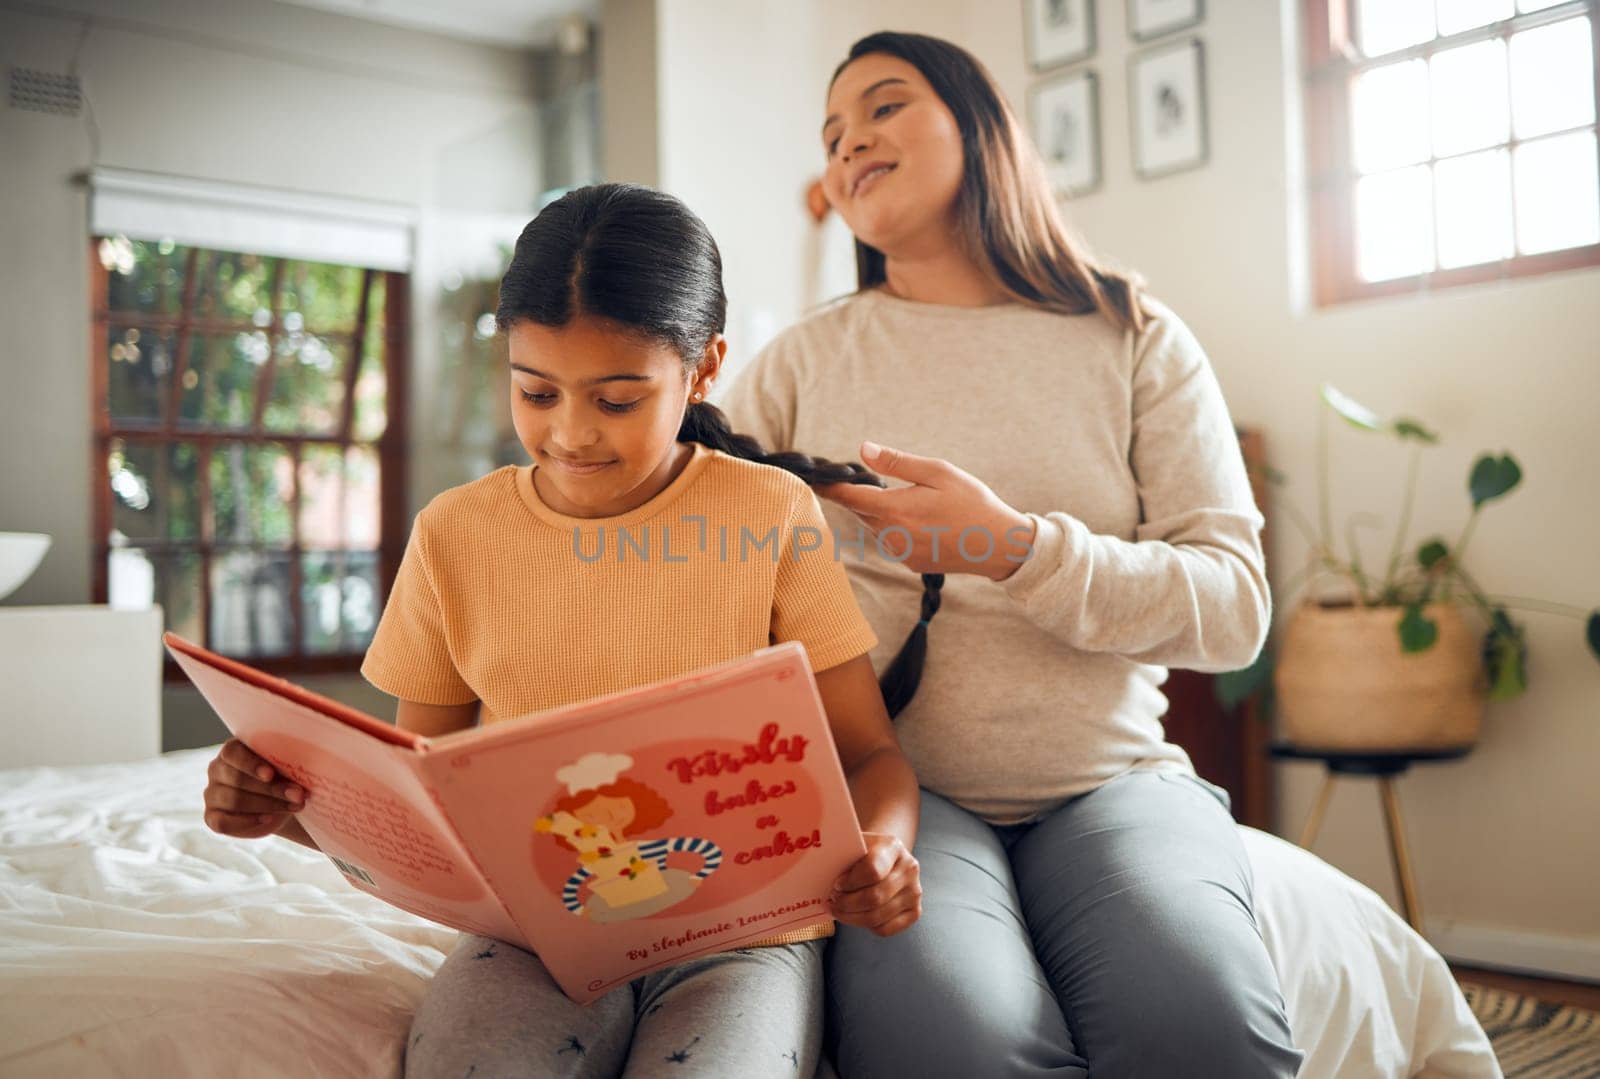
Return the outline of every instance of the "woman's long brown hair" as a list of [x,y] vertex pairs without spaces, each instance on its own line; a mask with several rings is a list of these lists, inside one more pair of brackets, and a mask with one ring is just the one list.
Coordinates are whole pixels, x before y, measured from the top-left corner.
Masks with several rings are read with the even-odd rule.
[[[859,39],[835,71],[832,82],[852,62],[866,55],[889,55],[915,66],[955,117],[963,146],[963,179],[955,201],[959,236],[967,254],[1006,294],[1023,303],[1065,314],[1099,313],[1120,330],[1139,332],[1148,320],[1141,301],[1143,286],[1139,278],[1100,265],[1069,233],[1059,213],[1038,151],[1025,134],[990,73],[970,53],[951,43],[930,36],[885,31]],[[944,575],[924,574],[919,621],[879,680],[890,716],[896,716],[916,694],[926,660],[929,625],[940,606]],[[859,291],[886,283],[886,255],[858,238],[854,241]]]

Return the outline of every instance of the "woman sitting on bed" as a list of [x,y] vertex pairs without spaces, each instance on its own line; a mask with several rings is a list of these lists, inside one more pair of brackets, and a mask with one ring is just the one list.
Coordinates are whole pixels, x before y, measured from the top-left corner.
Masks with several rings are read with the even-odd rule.
[[[545,208],[523,232],[501,287],[496,322],[508,338],[513,425],[534,466],[503,469],[438,496],[420,513],[362,673],[399,700],[398,725],[431,736],[499,719],[512,718],[666,678],[793,639],[805,645],[868,849],[836,882],[831,914],[874,935],[889,936],[914,922],[920,909],[917,865],[910,855],[918,803],[914,776],[900,752],[866,653],[876,642],[832,553],[796,541],[822,524],[820,505],[804,482],[874,480],[865,470],[789,453],[769,456],[702,399],[723,362],[725,302],[717,247],[702,222],[672,197],[637,186],[606,185],[573,191]],[[432,981],[412,1026],[406,1059],[407,1075],[476,1076],[653,1074],[670,1057],[684,1076],[809,1075],[816,1065],[821,1031],[821,945],[834,922],[822,921],[744,949],[706,956],[646,975],[582,1007],[565,998],[535,955],[501,942],[466,936]],[[219,833],[247,837],[281,834],[310,844],[291,814],[304,797],[240,742],[229,741],[211,766],[205,821]],[[695,519],[712,534],[779,538],[767,557],[724,556],[716,545],[686,543],[673,558],[579,559],[605,536]]]
[[[778,449],[798,445],[845,460],[859,449],[867,466],[908,486],[818,489],[861,519],[892,559],[847,561],[858,598],[882,642],[914,637],[927,659],[888,674],[885,697],[924,791],[916,854],[927,884],[922,920],[887,942],[844,926],[829,950],[829,990],[841,1076],[1292,1076],[1298,1065],[1278,983],[1253,917],[1251,872],[1223,792],[1202,781],[1161,729],[1165,666],[1220,670],[1248,665],[1267,634],[1269,603],[1255,508],[1227,409],[1203,351],[1176,315],[1141,293],[1137,282],[1100,266],[1065,233],[1037,156],[987,72],[964,50],[935,38],[883,32],[857,42],[829,85],[822,135],[827,199],[855,234],[859,290],[782,334],[735,383],[726,406],[737,426]],[[860,527],[850,515],[828,507],[835,533]],[[1025,562],[1010,550],[1012,536],[1032,548]]]

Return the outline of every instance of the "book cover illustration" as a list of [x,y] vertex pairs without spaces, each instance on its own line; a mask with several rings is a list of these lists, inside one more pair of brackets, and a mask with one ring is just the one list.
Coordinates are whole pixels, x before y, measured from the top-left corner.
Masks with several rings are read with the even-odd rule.
[[[569,792],[557,801],[554,811],[534,821],[534,833],[548,835],[565,850],[576,854],[577,866],[560,891],[563,906],[574,914],[605,923],[651,916],[688,898],[702,882],[719,868],[723,855],[721,848],[704,837],[641,838],[663,827],[676,813],[660,792],[624,773],[635,764],[633,758],[622,754],[591,753],[555,772]],[[690,866],[672,863],[671,854],[695,856]]]

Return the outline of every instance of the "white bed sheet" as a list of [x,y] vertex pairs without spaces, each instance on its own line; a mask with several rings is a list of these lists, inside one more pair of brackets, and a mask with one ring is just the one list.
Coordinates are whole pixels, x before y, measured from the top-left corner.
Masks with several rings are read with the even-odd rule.
[[1282,986],[1295,1044],[1306,1054],[1298,1079],[1396,1079],[1411,1076],[1427,1079],[1501,1079],[1502,1074],[1491,1047],[1443,958],[1375,893],[1302,848],[1264,832],[1246,828],[1241,832],[1254,874],[1257,921]]
[[[129,764],[0,771],[0,1074],[17,1079],[38,1076],[398,1076],[406,1029],[426,982],[454,940],[453,932],[392,908],[351,888],[324,857],[286,841],[232,841],[209,832],[200,817],[200,793],[211,748]],[[1501,1075],[1486,1040],[1440,957],[1374,894],[1308,853],[1264,833],[1245,830],[1263,936],[1280,974],[1297,1044],[1308,1054],[1301,1077],[1484,1079]]]

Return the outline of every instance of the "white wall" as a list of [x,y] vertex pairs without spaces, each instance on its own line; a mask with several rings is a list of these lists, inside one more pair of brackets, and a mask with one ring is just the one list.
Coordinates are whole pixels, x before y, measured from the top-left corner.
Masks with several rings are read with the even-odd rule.
[[817,144],[812,80],[795,77],[815,50],[816,11],[807,4],[680,2],[676,0],[607,0],[602,4],[600,57],[605,178],[654,185],[677,195],[705,220],[721,248],[728,303],[729,370],[735,369],[801,313],[805,274],[797,255],[808,239],[802,199]]
[[[1377,409],[1425,418],[1445,436],[1427,462],[1413,531],[1454,535],[1466,511],[1465,476],[1476,452],[1511,449],[1525,467],[1524,489],[1485,512],[1468,561],[1491,590],[1600,606],[1600,488],[1593,471],[1600,454],[1600,272],[1589,270],[1320,310],[1306,307],[1300,170],[1297,1],[1210,4],[1198,33],[1206,45],[1211,151],[1205,168],[1155,181],[1138,180],[1130,164],[1125,4],[1097,0],[1099,49],[1088,63],[1101,81],[1104,184],[1065,210],[1101,257],[1138,271],[1193,327],[1211,355],[1238,421],[1264,428],[1275,464],[1294,478],[1293,497],[1310,505],[1316,386],[1328,380]],[[729,6],[710,0],[663,0],[655,82],[661,89],[662,182],[707,217],[725,253],[729,290],[747,310],[784,316],[797,308],[807,232],[795,193],[821,166],[818,127],[827,78],[854,38],[877,29],[913,30],[951,38],[982,59],[1020,110],[1032,78],[1025,64],[1021,4],[949,0],[823,0],[806,10],[776,1]],[[1600,862],[1592,838],[1600,824],[1600,669],[1586,653],[1575,621],[1530,615],[1532,689],[1517,702],[1492,707],[1481,748],[1465,761],[1418,769],[1400,783],[1424,908],[1437,943],[1463,957],[1600,977]],[[1375,789],[1348,779],[1335,799],[1318,852],[1393,899]],[[1354,435],[1338,440],[1332,497],[1340,517],[1356,509],[1394,516],[1401,459]],[[1282,830],[1297,833],[1320,777],[1313,767],[1280,769]],[[1277,580],[1302,560],[1305,547],[1277,513],[1272,553]]]
[[[56,541],[36,576],[7,602],[15,604],[88,602],[91,572],[89,367],[86,192],[73,178],[92,164],[405,204],[418,216],[418,263],[413,274],[412,487],[414,505],[461,477],[464,464],[429,450],[436,424],[428,406],[439,358],[431,308],[441,276],[475,257],[461,241],[486,220],[525,221],[533,211],[539,173],[533,55],[274,3],[190,0],[58,0],[49,4],[0,2],[0,66],[79,73],[92,113],[73,118],[0,108],[0,459],[0,529],[50,532]],[[177,687],[166,692],[167,747],[205,743],[222,732],[196,694]],[[308,685],[362,707],[383,711],[387,700],[354,676],[308,680]]]
[[801,266],[794,254],[805,241],[806,223],[799,211],[815,147],[814,90],[807,80],[788,77],[797,59],[813,52],[813,16],[805,4],[711,4],[711,19],[702,5],[667,0],[658,5],[659,34],[660,184],[698,211],[720,244],[728,302],[729,363],[741,364],[800,314]]

